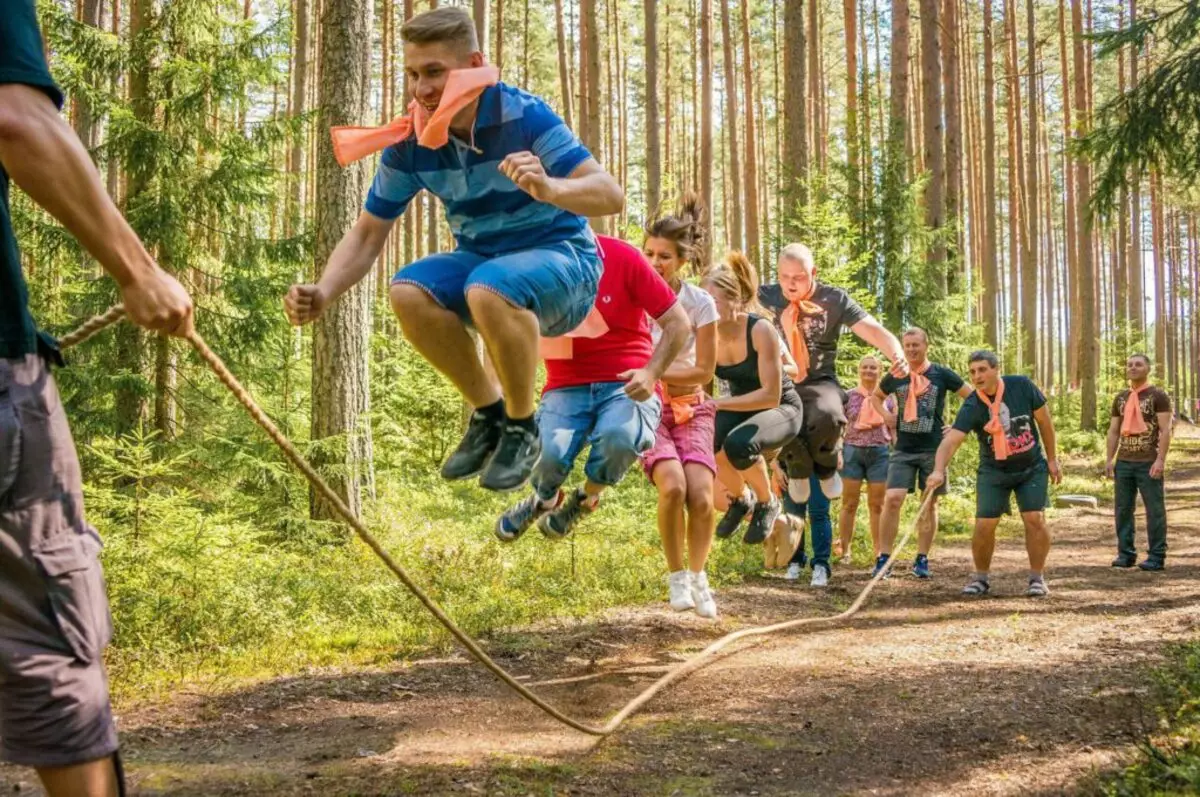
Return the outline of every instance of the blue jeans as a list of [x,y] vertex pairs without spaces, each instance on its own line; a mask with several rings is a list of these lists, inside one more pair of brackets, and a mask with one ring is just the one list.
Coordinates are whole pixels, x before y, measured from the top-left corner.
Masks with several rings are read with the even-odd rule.
[[595,302],[602,265],[594,240],[589,236],[578,236],[571,240],[534,249],[518,251],[491,258],[464,250],[433,254],[404,267],[393,277],[393,284],[411,284],[421,289],[440,306],[454,312],[467,323],[471,322],[466,296],[470,288],[479,287],[497,294],[516,307],[529,310],[538,318],[541,334],[547,336],[559,336],[575,328],[587,317]]
[[[812,530],[812,565],[822,564],[829,570],[832,547],[833,527],[830,512],[830,500],[822,493],[819,478],[815,474],[810,477],[810,498],[805,504],[797,504],[785,490],[783,497],[784,512],[803,519],[807,514],[809,522],[806,526]],[[803,534],[791,561],[803,567],[807,561]]]
[[1165,505],[1164,480],[1151,478],[1149,473],[1152,462],[1123,461],[1118,459],[1114,466],[1115,519],[1119,556],[1132,562],[1136,556],[1135,531],[1135,512],[1137,495],[1141,493],[1147,516],[1148,558],[1153,561],[1164,562],[1167,551],[1167,522]]
[[661,401],[656,395],[644,402],[635,402],[624,393],[625,382],[607,382],[546,391],[536,412],[542,447],[541,457],[532,474],[532,484],[539,497],[546,502],[552,500],[568,476],[584,445],[591,444],[585,468],[585,475],[593,483],[610,486],[617,484],[641,453],[653,445],[662,410]]

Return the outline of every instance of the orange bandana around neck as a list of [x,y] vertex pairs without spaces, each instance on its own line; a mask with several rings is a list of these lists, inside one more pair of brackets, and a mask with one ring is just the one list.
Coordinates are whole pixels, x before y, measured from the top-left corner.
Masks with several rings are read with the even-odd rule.
[[1129,436],[1138,435],[1146,432],[1148,428],[1142,415],[1140,401],[1141,394],[1152,386],[1147,382],[1137,389],[1131,388],[1125,404],[1120,430],[1121,436]]
[[988,409],[990,414],[989,420],[984,427],[984,431],[991,435],[993,453],[996,460],[1001,461],[1005,460],[1011,455],[1007,437],[1000,418],[1000,412],[1005,386],[1003,380],[1000,380],[994,398],[990,400],[983,390],[976,390],[977,396]]
[[449,141],[450,124],[455,116],[479,97],[485,89],[499,83],[499,69],[493,65],[454,70],[449,73],[440,104],[432,116],[414,99],[408,105],[408,114],[396,117],[382,126],[374,127],[339,126],[330,129],[335,158],[343,167],[406,139],[415,133],[420,146],[435,150]]
[[925,394],[930,389],[930,380],[923,375],[930,369],[932,363],[927,361],[920,367],[910,369],[910,382],[906,397],[903,418],[904,422],[915,422],[918,418],[918,397]]
[[855,425],[856,429],[864,431],[876,428],[884,425],[885,420],[875,407],[871,398],[872,392],[867,391],[861,384],[853,389],[863,397]]
[[797,383],[803,382],[807,377],[811,363],[810,354],[801,324],[801,315],[820,315],[825,313],[825,309],[820,305],[810,300],[815,291],[817,282],[812,279],[808,293],[799,299],[791,302],[784,310],[780,318],[787,340],[788,346],[797,365]]

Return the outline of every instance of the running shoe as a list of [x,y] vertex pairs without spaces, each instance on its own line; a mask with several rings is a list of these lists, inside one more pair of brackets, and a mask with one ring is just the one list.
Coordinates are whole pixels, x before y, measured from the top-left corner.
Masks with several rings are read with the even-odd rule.
[[550,508],[546,506],[536,493],[531,492],[528,497],[507,510],[498,518],[494,527],[494,532],[497,538],[504,542],[513,542],[522,535],[547,512],[562,501],[561,491]]
[[[873,578],[881,572],[887,564],[889,559],[889,554],[879,554],[877,558],[871,574],[872,578]],[[891,574],[890,571],[884,578],[889,578]]]
[[502,492],[509,492],[519,488],[526,483],[541,453],[541,446],[537,431],[513,424],[505,424],[497,448],[480,479],[480,486],[493,491]]
[[931,572],[929,566],[928,556],[923,554],[918,554],[912,566],[912,572],[915,577],[922,579],[927,579],[931,578]]
[[472,477],[480,473],[495,452],[500,441],[503,429],[502,418],[493,418],[474,411],[471,416],[464,436],[454,451],[448,456],[441,469],[442,478],[449,480],[460,480]]
[[965,596],[982,596],[987,594],[990,590],[990,585],[988,580],[974,575],[963,588],[960,593]]
[[1129,569],[1136,566],[1136,560],[1122,556],[1119,556],[1112,561],[1111,566],[1115,568]]
[[720,538],[728,538],[734,533],[752,507],[751,502],[742,497],[731,503],[716,528],[716,536]]
[[774,525],[782,510],[781,502],[773,497],[767,502],[756,502],[749,526],[742,541],[747,544],[761,544],[774,529]]
[[787,570],[784,576],[784,579],[790,581],[795,581],[799,580],[803,568],[801,564],[796,562],[793,562],[788,565]]
[[589,500],[583,488],[577,488],[553,511],[542,517],[538,523],[539,530],[547,537],[553,539],[562,539],[569,535],[575,526],[585,514],[589,514],[594,511],[598,502]]
[[696,604],[692,594],[692,581],[687,570],[682,570],[670,573],[668,577],[669,603],[672,609],[676,611],[684,611],[696,608]]
[[1149,558],[1138,564],[1138,568],[1144,571],[1160,571],[1165,569],[1164,561]]
[[695,606],[696,614],[702,618],[713,619],[717,618],[718,612],[712,592],[708,584],[706,572],[691,574],[691,596]]
[[827,566],[820,564],[813,565],[810,586],[819,588],[827,586],[830,574]]
[[1044,579],[1040,577],[1030,578],[1026,592],[1026,595],[1032,597],[1043,597],[1049,595],[1050,591]]

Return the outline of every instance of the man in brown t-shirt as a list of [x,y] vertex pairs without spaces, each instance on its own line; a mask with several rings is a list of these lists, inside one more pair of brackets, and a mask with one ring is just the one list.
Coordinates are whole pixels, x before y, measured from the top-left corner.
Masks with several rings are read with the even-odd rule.
[[1166,538],[1167,529],[1164,488],[1164,473],[1171,432],[1171,408],[1168,393],[1148,382],[1151,363],[1145,354],[1134,354],[1127,359],[1126,368],[1130,388],[1119,392],[1113,401],[1107,441],[1107,475],[1114,480],[1116,530],[1119,556],[1111,563],[1113,567],[1129,568],[1134,566],[1136,559],[1134,514],[1137,493],[1141,494],[1146,509],[1149,550],[1147,558],[1137,566],[1144,570],[1162,570],[1164,565],[1167,547]]

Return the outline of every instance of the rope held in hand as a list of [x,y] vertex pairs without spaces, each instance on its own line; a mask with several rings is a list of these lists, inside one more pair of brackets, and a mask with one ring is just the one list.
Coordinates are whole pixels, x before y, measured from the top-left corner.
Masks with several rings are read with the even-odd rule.
[[[603,737],[613,734],[624,722],[667,686],[710,663],[718,652],[739,640],[766,635],[807,625],[838,623],[856,614],[880,580],[890,571],[894,558],[868,582],[849,608],[839,614],[827,617],[801,618],[770,625],[743,629],[724,636],[687,661],[670,670],[633,699],[603,726],[590,725],[566,715],[533,692],[492,659],[473,638],[460,628],[387,552],[313,467],[275,425],[197,332],[191,331],[186,339],[215,374],[280,449],[364,542],[441,624],[486,668],[519,695],[559,722],[588,735]],[[124,307],[118,304],[60,340],[60,346],[64,349],[79,345],[125,317]],[[898,551],[907,543],[916,525],[931,503],[934,493],[930,490],[921,505],[916,518],[894,548]]]

